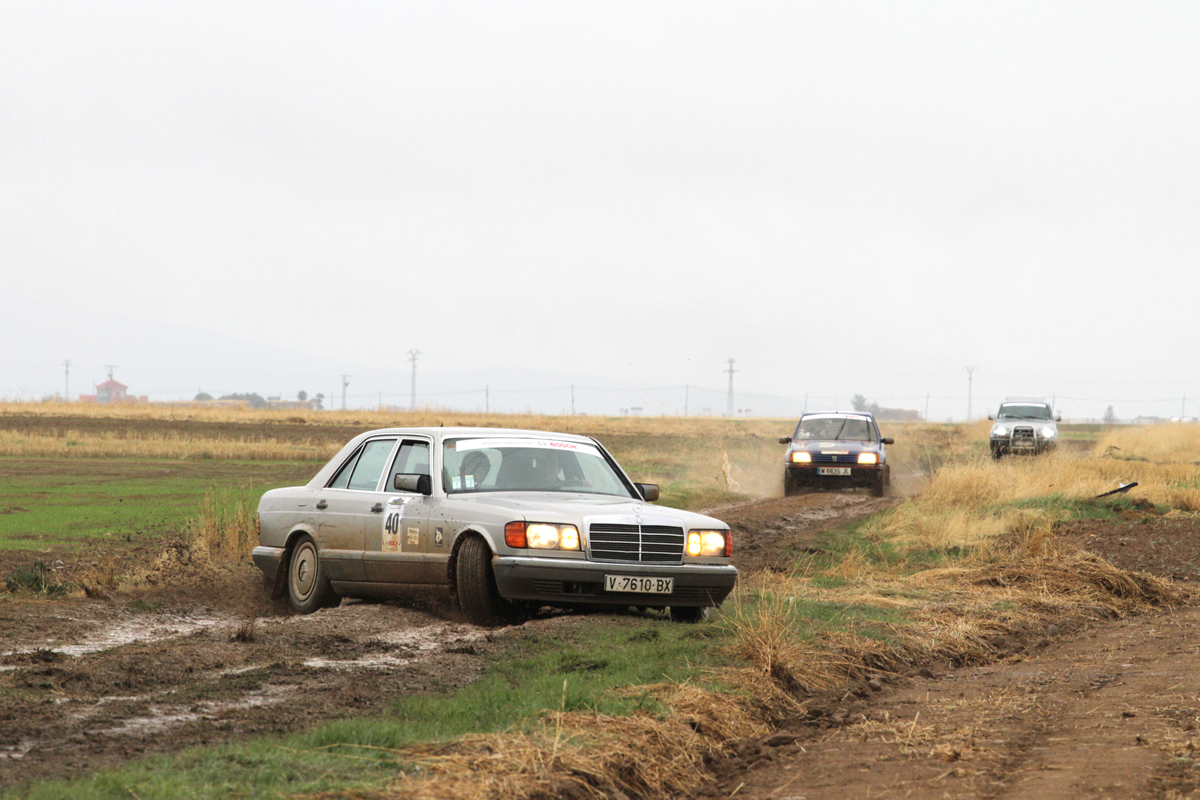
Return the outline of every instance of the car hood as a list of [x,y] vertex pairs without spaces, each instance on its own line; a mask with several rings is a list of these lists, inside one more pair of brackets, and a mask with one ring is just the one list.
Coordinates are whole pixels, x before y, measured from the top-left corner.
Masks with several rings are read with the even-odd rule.
[[473,509],[482,514],[505,515],[514,520],[581,523],[595,517],[618,517],[639,518],[651,524],[666,520],[676,520],[687,528],[729,528],[724,522],[709,516],[626,498],[608,497],[583,493],[544,492],[497,492],[487,493],[450,495],[448,500],[464,510]]
[[880,443],[867,441],[840,441],[813,439],[811,440],[793,441],[789,448],[789,452],[796,451],[806,451],[812,453],[830,453],[854,455],[863,452],[877,452],[880,448]]

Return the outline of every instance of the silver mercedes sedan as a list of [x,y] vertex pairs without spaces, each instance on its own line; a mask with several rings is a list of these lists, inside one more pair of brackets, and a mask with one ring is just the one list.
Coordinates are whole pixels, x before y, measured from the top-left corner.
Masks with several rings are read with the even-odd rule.
[[259,542],[252,555],[279,598],[286,594],[295,610],[304,614],[340,602],[341,596],[449,596],[469,620],[480,625],[505,624],[540,606],[639,606],[669,609],[673,619],[694,623],[725,599],[736,583],[730,527],[713,517],[651,505],[658,497],[658,486],[633,482],[601,444],[590,437],[537,431],[442,427],[371,430],[354,438],[304,486],[272,490],[263,495],[258,508]]

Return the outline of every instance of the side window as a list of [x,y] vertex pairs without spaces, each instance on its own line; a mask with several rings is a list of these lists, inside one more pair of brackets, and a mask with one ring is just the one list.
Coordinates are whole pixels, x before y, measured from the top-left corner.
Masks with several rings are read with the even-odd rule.
[[362,448],[358,448],[347,460],[338,471],[328,485],[329,488],[343,489],[347,488],[350,476],[358,459],[362,452]]
[[384,491],[392,491],[394,486],[394,479],[397,474],[430,474],[429,442],[420,441],[410,441],[406,440],[401,445],[395,459],[387,481],[384,487]]
[[356,490],[375,491],[395,442],[395,438],[367,441],[354,468],[353,473],[346,488]]

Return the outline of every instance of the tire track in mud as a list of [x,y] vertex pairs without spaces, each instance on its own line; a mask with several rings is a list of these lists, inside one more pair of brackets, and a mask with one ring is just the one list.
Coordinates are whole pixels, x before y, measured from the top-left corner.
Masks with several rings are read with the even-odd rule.
[[450,691],[475,679],[481,673],[485,656],[504,647],[505,631],[488,631],[431,614],[387,604],[348,603],[307,616],[242,616],[206,608],[137,614],[90,601],[66,604],[29,604],[38,634],[10,637],[0,667],[0,787],[44,777],[61,777],[115,765],[144,754],[239,738],[250,734],[296,730],[335,718],[377,712],[397,697]]

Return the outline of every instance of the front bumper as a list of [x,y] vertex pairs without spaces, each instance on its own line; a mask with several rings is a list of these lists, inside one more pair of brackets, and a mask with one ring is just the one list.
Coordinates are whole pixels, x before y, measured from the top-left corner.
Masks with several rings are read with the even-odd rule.
[[1034,455],[1043,453],[1054,449],[1058,440],[1038,437],[1033,438],[1017,437],[991,437],[990,442],[990,448],[993,455],[1008,454],[1029,454]]
[[[792,485],[799,486],[838,488],[873,487],[879,482],[884,465],[878,464],[871,465],[847,464],[799,464],[787,463],[785,467],[788,480]],[[849,470],[849,475],[821,474],[830,469]]]
[[[550,604],[631,605],[686,607],[718,606],[736,585],[737,569],[731,565],[648,565],[636,563],[601,563],[585,561],[514,556],[497,556],[492,561],[493,571],[499,592],[505,599],[542,601]],[[625,592],[607,592],[604,588],[604,575],[674,578],[673,592],[669,594],[648,594]]]

